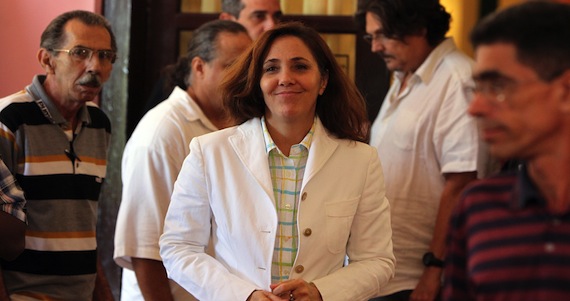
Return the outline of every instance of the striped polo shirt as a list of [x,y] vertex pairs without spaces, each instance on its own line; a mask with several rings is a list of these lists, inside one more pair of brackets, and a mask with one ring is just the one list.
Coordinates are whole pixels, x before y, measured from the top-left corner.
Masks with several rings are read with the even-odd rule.
[[570,300],[570,212],[554,213],[548,209],[546,201],[529,177],[525,165],[517,171],[505,172],[473,184],[465,192],[453,215],[448,238],[447,256],[445,270],[444,300],[549,300]]
[[0,99],[0,154],[22,188],[27,199],[26,210],[28,222],[25,251],[13,262],[1,262],[6,286],[10,294],[30,297],[34,299],[90,300],[95,283],[97,254],[96,247],[97,202],[106,171],[106,161],[110,135],[110,121],[103,112],[92,103],[87,103],[78,114],[79,123],[74,133],[69,135],[65,131],[71,128],[44,91],[42,84],[45,76],[36,76],[27,90]]
[[275,244],[274,253],[272,261],[272,283],[277,283],[288,279],[296,257],[298,249],[298,239],[297,216],[299,197],[310,146],[314,131],[315,123],[301,142],[292,146],[287,157],[282,152],[276,145],[268,132],[264,117],[261,121],[268,155],[269,165],[275,199],[275,203],[278,219],[278,225]]

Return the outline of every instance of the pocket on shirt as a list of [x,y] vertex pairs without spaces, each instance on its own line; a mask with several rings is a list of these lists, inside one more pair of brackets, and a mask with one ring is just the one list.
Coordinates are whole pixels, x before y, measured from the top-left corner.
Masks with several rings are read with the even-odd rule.
[[353,219],[359,203],[360,197],[361,196],[345,201],[325,203],[326,221],[326,225],[327,245],[330,252],[334,254],[337,254],[345,251]]
[[398,114],[399,115],[392,118],[397,118],[394,123],[392,129],[394,134],[392,137],[394,144],[399,148],[403,150],[413,150],[416,142],[416,133],[418,125],[419,120],[418,119],[418,114],[404,109],[403,111]]

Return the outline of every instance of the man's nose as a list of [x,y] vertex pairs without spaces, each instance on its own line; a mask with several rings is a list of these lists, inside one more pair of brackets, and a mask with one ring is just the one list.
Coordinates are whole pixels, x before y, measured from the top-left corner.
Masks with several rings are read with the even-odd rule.
[[264,30],[266,31],[272,29],[278,22],[278,20],[273,16],[268,16],[264,22]]
[[486,97],[484,93],[474,93],[472,96],[471,101],[468,108],[468,112],[471,116],[478,117],[484,116],[488,114],[489,111],[493,109],[493,108],[487,96]]
[[373,40],[371,44],[371,50],[374,54],[375,53],[381,52],[385,50],[384,44],[380,41],[376,40]]

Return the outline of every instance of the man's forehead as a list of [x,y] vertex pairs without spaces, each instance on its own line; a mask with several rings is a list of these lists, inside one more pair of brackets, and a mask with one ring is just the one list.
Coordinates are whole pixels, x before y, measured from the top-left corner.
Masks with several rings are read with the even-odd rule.
[[246,10],[250,12],[266,12],[270,14],[280,11],[280,5],[278,0],[242,0],[243,8],[243,10]]
[[383,27],[380,19],[379,16],[372,12],[366,12],[365,19],[365,23],[366,31],[379,32],[383,31]]
[[97,49],[111,48],[111,37],[108,31],[104,26],[98,25],[90,25],[86,24],[79,19],[71,19],[64,25],[64,43],[73,43],[73,46],[78,46],[93,47]]

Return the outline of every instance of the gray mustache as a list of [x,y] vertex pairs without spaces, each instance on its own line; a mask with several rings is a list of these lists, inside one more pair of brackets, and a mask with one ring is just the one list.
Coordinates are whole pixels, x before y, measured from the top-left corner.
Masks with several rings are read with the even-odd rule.
[[96,87],[100,87],[102,84],[101,80],[98,76],[94,74],[88,73],[80,78],[78,82],[78,84],[98,88]]

